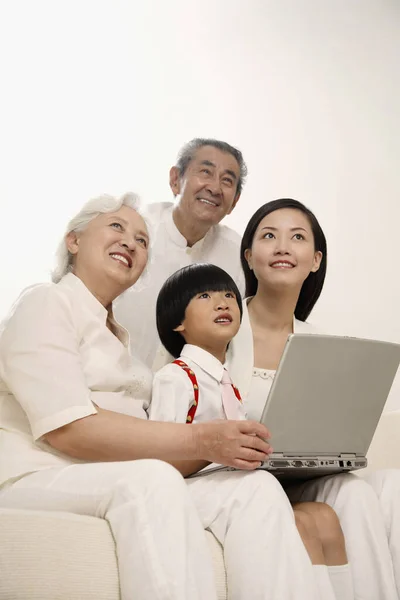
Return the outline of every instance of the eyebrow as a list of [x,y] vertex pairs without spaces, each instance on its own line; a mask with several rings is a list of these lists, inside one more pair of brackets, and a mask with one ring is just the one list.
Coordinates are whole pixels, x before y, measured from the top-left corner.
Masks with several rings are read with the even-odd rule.
[[[200,165],[210,166],[211,167],[216,168],[216,165],[212,162],[206,159],[202,161],[201,161]],[[229,169],[227,169],[223,172],[226,174],[228,174],[235,180],[237,180],[237,176],[235,172]]]
[[[307,233],[307,231],[305,228],[299,227],[294,227],[289,230],[291,231],[299,231],[299,230],[303,231]],[[263,230],[268,229],[273,231],[277,231],[278,229],[275,227],[266,226],[261,229]]]

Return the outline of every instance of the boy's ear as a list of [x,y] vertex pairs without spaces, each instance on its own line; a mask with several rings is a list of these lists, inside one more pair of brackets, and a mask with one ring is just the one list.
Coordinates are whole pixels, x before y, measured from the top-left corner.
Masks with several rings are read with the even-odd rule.
[[183,324],[181,323],[178,327],[174,328],[173,331],[178,332],[183,332],[185,329]]

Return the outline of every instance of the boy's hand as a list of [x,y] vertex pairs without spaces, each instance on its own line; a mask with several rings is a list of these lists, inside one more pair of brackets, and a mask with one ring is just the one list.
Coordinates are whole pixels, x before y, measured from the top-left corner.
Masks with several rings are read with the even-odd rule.
[[268,442],[270,434],[267,428],[258,422],[246,420],[237,421],[227,420],[217,420],[209,422],[191,425],[197,449],[197,458],[224,465],[246,470],[252,470],[260,466],[268,457],[273,450]]

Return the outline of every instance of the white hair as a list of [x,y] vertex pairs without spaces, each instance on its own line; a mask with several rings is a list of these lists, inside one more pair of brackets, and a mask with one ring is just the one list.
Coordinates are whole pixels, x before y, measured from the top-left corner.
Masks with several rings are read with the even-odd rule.
[[73,255],[69,252],[66,242],[66,236],[71,232],[81,232],[88,226],[91,221],[101,214],[116,212],[123,206],[127,206],[135,210],[140,214],[140,199],[135,193],[127,193],[119,198],[114,197],[110,195],[103,195],[92,199],[85,203],[77,215],[70,220],[67,226],[65,234],[56,251],[56,263],[51,275],[52,281],[57,284],[66,274],[72,270],[73,262]]

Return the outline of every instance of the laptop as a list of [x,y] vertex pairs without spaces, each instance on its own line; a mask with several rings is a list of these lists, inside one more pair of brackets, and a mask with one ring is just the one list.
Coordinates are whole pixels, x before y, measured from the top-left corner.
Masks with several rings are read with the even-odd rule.
[[[306,334],[292,334],[288,339],[260,421],[266,425],[271,433],[271,441],[274,451],[260,469],[268,470],[280,479],[307,479],[337,473],[361,469],[367,466],[366,455],[387,399],[400,362],[400,344],[347,337]],[[211,465],[193,476],[203,475],[219,470],[237,470],[229,467]]]

